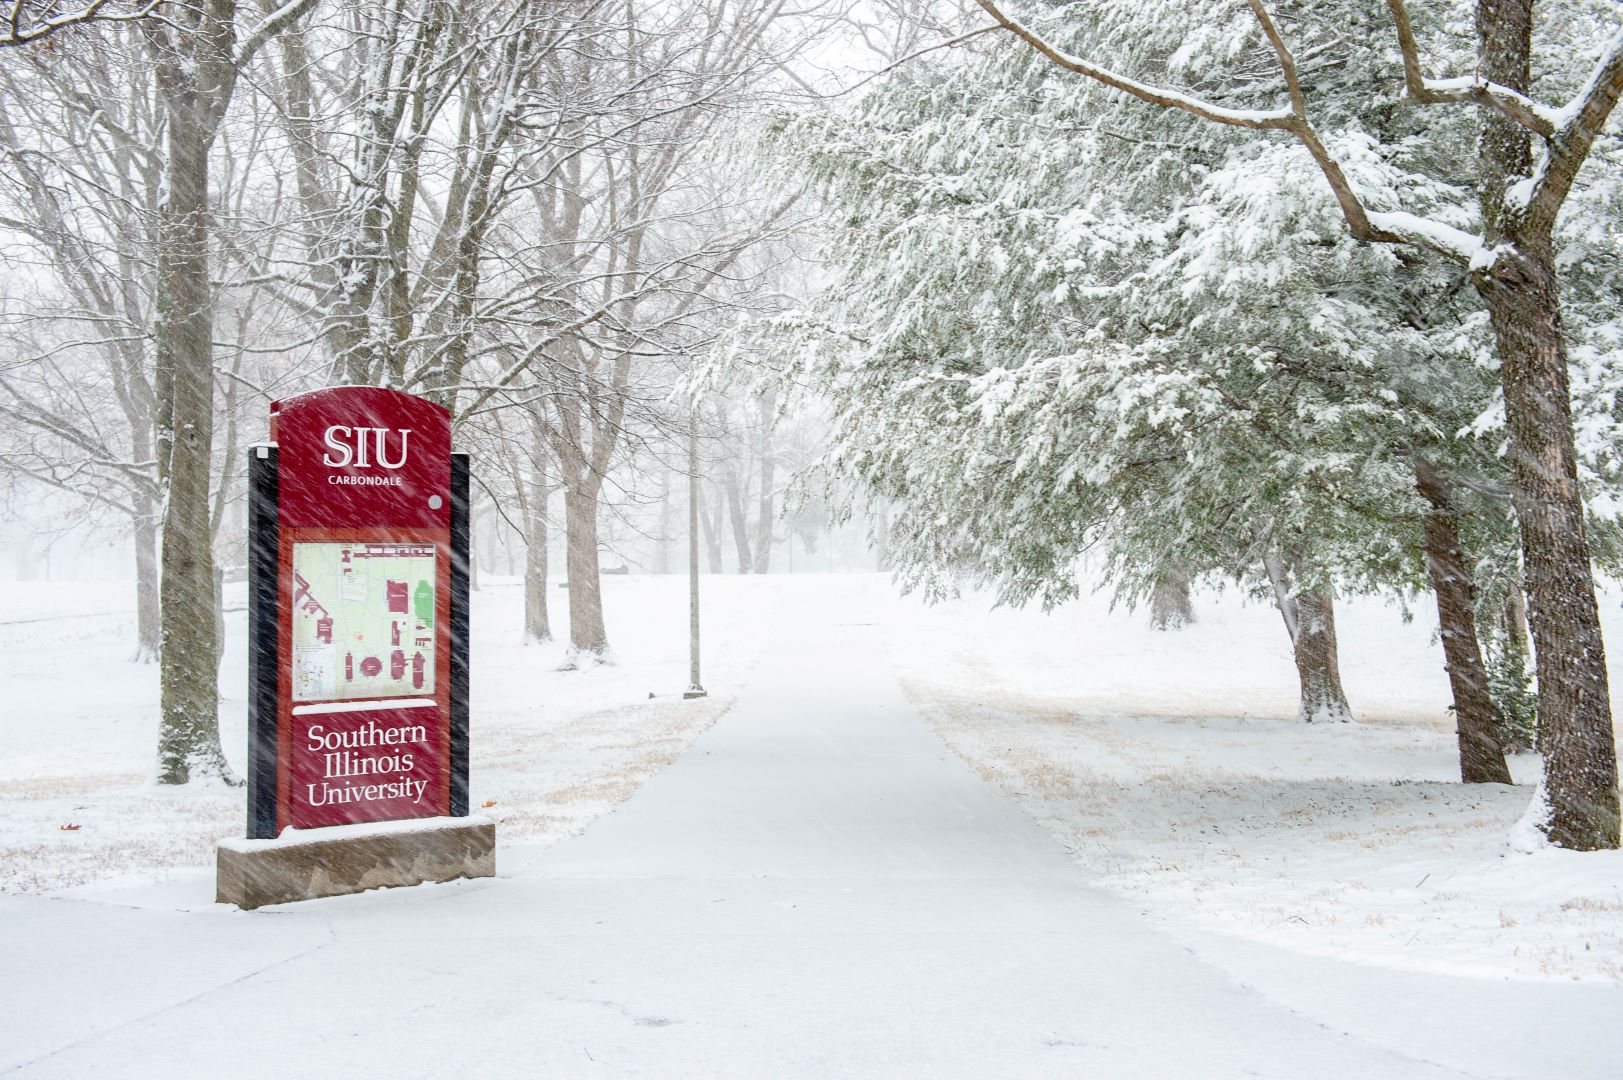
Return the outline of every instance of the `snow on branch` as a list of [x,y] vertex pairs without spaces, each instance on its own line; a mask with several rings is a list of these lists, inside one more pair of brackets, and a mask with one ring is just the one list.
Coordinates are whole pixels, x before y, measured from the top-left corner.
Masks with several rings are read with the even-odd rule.
[[1587,83],[1560,112],[1557,129],[1549,141],[1547,158],[1542,164],[1528,201],[1527,218],[1534,227],[1548,227],[1552,225],[1594,141],[1605,126],[1623,91],[1623,25],[1620,25],[1604,48]]
[[1446,79],[1430,79],[1423,76],[1418,48],[1404,0],[1387,0],[1396,28],[1404,69],[1406,99],[1425,104],[1458,103],[1473,104],[1493,109],[1547,140],[1555,134],[1560,122],[1560,113],[1511,88],[1487,81],[1476,75]]
[[998,23],[1055,64],[1152,104],[1180,110],[1216,123],[1246,128],[1284,131],[1294,136],[1311,154],[1330,187],[1352,235],[1361,241],[1424,246],[1468,265],[1484,257],[1478,239],[1443,224],[1406,213],[1370,214],[1352,183],[1309,119],[1293,56],[1262,0],[1247,0],[1279,63],[1289,98],[1288,107],[1268,111],[1228,109],[1172,90],[1136,81],[1078,57],[1048,41],[1029,26],[1004,14],[993,0],[975,0]]
[[991,0],[977,0],[978,5],[1005,28],[1055,64],[1149,103],[1168,108],[1178,109],[1217,123],[1255,129],[1289,130],[1296,116],[1291,108],[1268,110],[1236,110],[1212,104],[1174,90],[1145,83],[1114,72],[1069,53],[1050,42],[1025,24],[1004,14]]
[[60,0],[12,0],[4,6],[9,9],[0,23],[0,48],[23,46],[40,40],[69,27],[96,22],[116,22],[137,20],[152,14],[163,0],[135,0],[131,2],[116,3],[111,0],[89,0],[81,6],[63,9]]
[[251,33],[234,60],[235,65],[240,71],[266,43],[315,6],[315,0],[286,0],[278,9],[270,13]]
[[1483,268],[1491,263],[1493,254],[1476,235],[1438,221],[1403,211],[1388,212],[1372,212],[1368,215],[1372,224],[1377,230],[1399,238],[1402,242],[1431,249],[1451,256],[1475,269]]

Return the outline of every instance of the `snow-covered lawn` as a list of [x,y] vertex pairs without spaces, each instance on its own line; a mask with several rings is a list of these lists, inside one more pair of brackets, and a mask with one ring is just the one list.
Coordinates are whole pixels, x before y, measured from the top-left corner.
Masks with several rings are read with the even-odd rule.
[[[5,583],[0,635],[0,891],[39,892],[122,879],[148,879],[175,869],[212,866],[214,844],[244,829],[243,790],[209,783],[168,790],[148,783],[156,741],[157,666],[132,663],[133,588],[125,583]],[[678,577],[606,577],[604,602],[615,664],[559,673],[564,644],[522,645],[522,585],[487,575],[474,595],[472,802],[499,823],[503,844],[552,844],[626,797],[724,712],[760,648],[768,595],[737,578],[706,579],[707,600],[727,617],[707,620],[706,671],[723,691],[695,702],[680,699],[687,682],[686,580]],[[222,669],[222,736],[227,754],[240,773],[246,752],[244,594],[240,585],[228,591],[227,658]],[[568,593],[553,589],[554,616],[563,626]]]
[[[907,691],[953,750],[1010,794],[1110,888],[1171,929],[1213,930],[1299,951],[1384,966],[1494,977],[1623,979],[1623,855],[1515,850],[1509,839],[1530,798],[1537,760],[1516,760],[1517,787],[1459,785],[1445,677],[1429,611],[1405,624],[1397,608],[1376,600],[1344,600],[1339,607],[1344,680],[1359,723],[1326,727],[1295,724],[1295,681],[1284,631],[1271,607],[1203,594],[1195,627],[1165,634],[1093,597],[1053,612],[992,610],[983,596],[928,608],[910,598],[878,601],[893,664]],[[625,798],[729,706],[771,628],[774,609],[791,590],[810,588],[858,608],[891,590],[881,577],[706,578],[706,700],[686,703],[685,581],[679,577],[606,578],[607,613],[617,664],[561,674],[562,644],[520,644],[521,587],[489,577],[475,597],[473,803],[501,823],[502,845],[554,843]],[[243,831],[242,791],[203,784],[170,791],[146,783],[155,739],[156,668],[129,662],[131,629],[127,586],[9,585],[0,636],[0,891],[40,892],[211,867],[215,841]],[[232,612],[222,718],[226,751],[240,765],[245,747],[242,613]],[[1618,596],[1603,600],[1615,658],[1623,656]]]
[[[1343,600],[1338,611],[1343,677],[1358,724],[1311,727],[1294,722],[1295,686],[1287,640],[1274,610],[1233,597],[1201,595],[1196,626],[1177,632],[1154,633],[1143,614],[1111,613],[1103,598],[1087,598],[1053,612],[996,610],[979,595],[931,608],[903,601],[894,606],[888,639],[908,693],[953,750],[1038,819],[1110,888],[1168,926],[1221,931],[1291,949],[1378,965],[1485,976],[1609,980],[1623,979],[1623,855],[1517,850],[1509,841],[1530,799],[1539,764],[1529,755],[1512,763],[1518,786],[1461,785],[1434,617],[1422,610],[1407,624],[1396,608],[1377,600]],[[1602,600],[1618,687],[1623,634],[1616,595]]]

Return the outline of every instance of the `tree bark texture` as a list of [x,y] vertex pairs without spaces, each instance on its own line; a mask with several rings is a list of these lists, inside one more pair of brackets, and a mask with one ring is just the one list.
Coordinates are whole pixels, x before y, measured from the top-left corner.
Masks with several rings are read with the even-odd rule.
[[[416,191],[416,157],[402,124],[407,116],[421,123],[425,70],[431,63],[446,22],[441,11],[417,20],[404,19],[399,7],[389,7],[375,31],[379,35],[371,56],[362,62],[366,95],[362,111],[369,127],[349,165],[349,190],[343,200],[345,213],[355,224],[334,258],[337,273],[332,275],[325,334],[336,380],[352,384],[380,383],[401,370],[393,351],[386,305],[379,298],[393,292],[396,230],[409,224],[396,215],[408,212]],[[432,395],[448,406],[444,370],[429,388]],[[398,167],[398,183],[391,192],[391,180]]]
[[597,502],[595,494],[568,490],[565,495],[571,651],[576,657],[601,658],[609,651],[601,601],[601,584],[599,576]]
[[525,518],[525,610],[524,639],[526,643],[538,643],[552,640],[546,588],[549,569],[548,503],[550,492],[541,469],[537,468],[532,471],[529,493],[523,507]]
[[217,560],[213,565],[213,586],[212,605],[214,629],[216,687],[220,668],[223,662],[226,633],[224,615],[224,569]]
[[[1489,266],[1473,270],[1472,281],[1487,308],[1499,358],[1509,440],[1513,497],[1520,529],[1538,688],[1539,737],[1544,753],[1543,797],[1549,810],[1542,831],[1556,845],[1583,851],[1619,847],[1620,802],[1607,673],[1577,475],[1567,358],[1553,240],[1554,212],[1536,215],[1506,204],[1505,192],[1533,175],[1531,136],[1524,128],[1488,111],[1479,142],[1479,194],[1488,239],[1498,254]],[[1481,76],[1524,93],[1530,88],[1534,0],[1479,0],[1476,11]],[[1581,160],[1564,157],[1558,169],[1575,171]],[[1559,139],[1550,145],[1551,161],[1562,147]]]
[[742,574],[751,573],[755,564],[752,555],[750,533],[745,513],[742,490],[736,468],[729,463],[724,472],[727,508],[737,555],[737,573]]
[[1152,630],[1175,630],[1193,624],[1196,620],[1192,604],[1189,576],[1179,566],[1157,577],[1153,586],[1150,604],[1150,618]]
[[1300,691],[1298,717],[1301,722],[1347,722],[1353,718],[1340,681],[1338,647],[1334,621],[1333,598],[1328,588],[1318,590],[1301,587],[1301,559],[1294,560],[1294,574],[1277,555],[1264,555],[1264,565],[1273,588],[1277,606],[1293,644],[1293,657],[1298,673]]
[[1519,581],[1516,587],[1511,593],[1506,606],[1504,617],[1505,621],[1505,631],[1510,641],[1517,650],[1524,654],[1528,654],[1531,647],[1524,588]]
[[132,529],[136,571],[137,618],[137,640],[136,661],[146,663],[154,662],[159,656],[161,638],[161,610],[158,547],[159,526],[152,500],[143,497],[137,500]]
[[[1475,20],[1479,46],[1479,76],[1485,80],[1526,94],[1530,89],[1533,0],[1477,0]],[[1478,142],[1478,197],[1483,219],[1491,235],[1502,227],[1501,214],[1506,189],[1515,180],[1532,174],[1532,134],[1518,122],[1493,110],[1481,110],[1481,133]]]
[[552,637],[547,600],[548,557],[545,528],[543,524],[532,533],[532,542],[526,547],[525,574],[525,616],[524,637],[525,643],[539,643],[551,641]]
[[1507,754],[1541,749],[1538,736],[1536,687],[1532,677],[1532,649],[1527,620],[1527,610],[1524,591],[1519,579],[1509,594],[1500,614],[1502,641],[1500,663],[1505,684],[1499,693],[1515,695],[1509,715],[1504,704],[1500,706],[1501,744]]
[[176,75],[165,86],[168,192],[160,211],[156,342],[158,370],[169,393],[163,412],[168,422],[160,452],[165,475],[166,505],[163,518],[161,555],[159,783],[184,784],[195,775],[230,775],[218,740],[215,615],[210,492],[213,425],[212,291],[209,272],[209,152],[218,120],[195,88]]
[[722,545],[717,520],[719,513],[711,501],[703,497],[701,484],[699,499],[699,509],[702,521],[707,563],[712,574],[721,574],[723,565]]
[[1578,482],[1566,352],[1552,251],[1500,255],[1491,273],[1477,275],[1477,287],[1487,304],[1501,362],[1515,506],[1521,533],[1530,632],[1533,639],[1537,679],[1540,742],[1545,754],[1544,795],[1550,810],[1544,833],[1558,846],[1581,850],[1618,847],[1620,807],[1608,677]]
[[1417,488],[1432,508],[1423,519],[1424,554],[1438,609],[1440,633],[1454,702],[1462,781],[1466,783],[1513,783],[1500,742],[1498,713],[1492,700],[1475,623],[1476,592],[1468,565],[1460,545],[1457,522],[1444,481],[1428,463],[1416,461]]
[[501,573],[506,572],[503,568],[501,539],[499,535],[500,525],[493,519],[494,515],[487,515],[486,519],[488,526],[482,533],[485,546],[485,556],[484,561],[489,573]]
[[1296,595],[1298,634],[1294,642],[1294,656],[1299,678],[1301,694],[1298,719],[1305,722],[1346,722],[1353,718],[1339,678],[1339,662],[1332,593],[1327,589],[1320,590],[1302,589]]
[[774,486],[776,465],[774,442],[776,403],[775,395],[768,393],[758,399],[758,471],[759,489],[757,503],[757,519],[754,541],[753,573],[765,574],[770,571],[775,512]]
[[158,254],[154,328],[158,426],[157,464],[165,500],[160,557],[160,723],[157,778],[161,784],[185,783],[195,775],[213,775],[234,781],[220,747],[217,714],[217,635],[210,490],[213,437],[213,289],[210,273],[210,153],[240,72],[260,46],[314,7],[314,0],[297,0],[276,9],[238,49],[236,0],[200,0],[193,4],[168,6],[169,19],[144,22],[140,28],[150,47],[164,115],[164,196],[157,215]]

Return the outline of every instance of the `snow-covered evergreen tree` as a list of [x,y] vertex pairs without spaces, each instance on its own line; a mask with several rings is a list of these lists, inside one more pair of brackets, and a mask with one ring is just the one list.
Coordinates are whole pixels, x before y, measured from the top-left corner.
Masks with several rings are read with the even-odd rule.
[[[1427,554],[1427,538],[1458,553],[1457,567],[1515,571],[1497,384],[1483,317],[1460,270],[1423,250],[1359,245],[1348,236],[1337,203],[1300,147],[1143,105],[1063,74],[1033,54],[1004,49],[955,55],[911,68],[846,116],[805,119],[790,129],[839,225],[829,251],[840,273],[825,310],[810,317],[807,369],[836,398],[841,425],[832,462],[891,502],[894,551],[904,580],[939,594],[969,562],[1010,601],[1059,601],[1076,591],[1075,556],[1100,545],[1121,596],[1142,599],[1169,565],[1234,578],[1260,595],[1276,595],[1299,658],[1304,719],[1346,716],[1333,666],[1332,588],[1407,587],[1450,580]],[[1313,83],[1328,143],[1360,191],[1470,228],[1471,116],[1417,139],[1415,113],[1385,101],[1379,5],[1300,17],[1339,47],[1301,55],[1300,77]],[[1256,30],[1246,21],[1213,28],[1204,12],[1172,5],[1076,5],[1056,27],[1119,68],[1177,80],[1230,103],[1269,103],[1274,72],[1246,60]],[[1471,615],[1476,581],[1467,581],[1443,627],[1470,648],[1449,662],[1462,703],[1462,771],[1468,779],[1506,779]],[[1416,490],[1423,470],[1441,507]],[[1327,637],[1304,644],[1304,627]]]
[[[1237,52],[1237,63],[1203,70],[1246,75],[1248,59],[1272,56],[1283,98],[1271,108],[1236,106],[1224,96],[1178,90],[1152,72],[1126,74],[1110,52],[1071,52],[1063,43],[1081,3],[1042,13],[1042,27],[1011,16],[994,0],[975,0],[999,27],[1061,69],[1149,104],[1237,130],[1287,135],[1312,159],[1353,237],[1361,241],[1435,252],[1464,270],[1489,316],[1504,396],[1510,478],[1525,569],[1531,634],[1536,644],[1544,767],[1539,828],[1556,845],[1587,850],[1620,846],[1620,802],[1609,688],[1581,490],[1556,226],[1592,149],[1603,136],[1623,92],[1623,23],[1584,0],[1572,0],[1567,26],[1587,29],[1572,41],[1557,33],[1552,77],[1538,65],[1535,17],[1533,0],[1476,0],[1470,25],[1460,26],[1464,8],[1438,4],[1440,18],[1415,22],[1405,0],[1385,0],[1407,103],[1440,107],[1439,116],[1466,108],[1479,118],[1481,134],[1470,175],[1480,219],[1469,229],[1453,223],[1468,212],[1417,213],[1402,201],[1368,190],[1350,173],[1332,137],[1337,110],[1319,99],[1316,75],[1298,62],[1335,53],[1352,60],[1362,47],[1347,32],[1360,3],[1325,10],[1321,5],[1281,2],[1278,20],[1262,0],[1199,7],[1231,26],[1248,14],[1258,47]],[[1416,141],[1423,147],[1445,145],[1449,126],[1446,120]],[[1150,5],[1170,24],[1181,16],[1171,5]],[[1575,82],[1565,80],[1574,56],[1582,57]],[[1434,78],[1432,64],[1456,71],[1469,73]]]

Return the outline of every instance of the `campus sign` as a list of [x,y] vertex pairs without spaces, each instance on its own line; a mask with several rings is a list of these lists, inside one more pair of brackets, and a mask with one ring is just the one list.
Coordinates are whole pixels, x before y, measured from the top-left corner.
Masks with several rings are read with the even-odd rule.
[[449,413],[436,403],[401,392],[373,387],[339,387],[288,398],[271,406],[271,442],[250,450],[250,736],[248,838],[269,839],[293,829],[467,814],[467,461],[451,452]]

